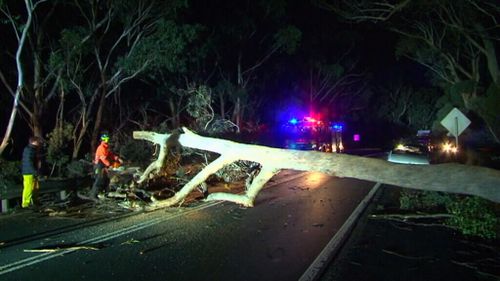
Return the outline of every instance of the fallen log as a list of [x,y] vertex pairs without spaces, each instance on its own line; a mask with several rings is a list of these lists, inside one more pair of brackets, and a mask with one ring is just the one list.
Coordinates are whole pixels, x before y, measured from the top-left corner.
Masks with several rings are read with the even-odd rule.
[[[282,169],[290,169],[304,171],[315,171],[338,177],[353,178],[402,187],[424,190],[473,195],[482,197],[495,202],[500,202],[500,171],[488,168],[451,163],[432,165],[408,165],[391,163],[381,159],[370,158],[352,155],[283,149],[249,144],[244,144],[228,140],[201,136],[183,127],[184,133],[175,136],[180,145],[191,148],[209,151],[221,154],[218,158],[209,164],[172,197],[161,201],[155,201],[147,209],[152,209],[171,206],[180,202],[192,191],[209,177],[223,167],[235,161],[244,160],[256,162],[262,165],[261,171],[254,179],[245,194],[239,195],[227,193],[216,193],[210,194],[207,200],[222,200],[234,202],[249,207],[253,206],[254,199],[265,184],[269,180]],[[160,170],[165,160],[168,141],[172,134],[163,134],[147,131],[135,131],[132,136],[136,139],[140,139],[149,141],[160,146],[160,153],[158,159],[152,163],[141,176],[141,180],[146,179],[150,174]]]

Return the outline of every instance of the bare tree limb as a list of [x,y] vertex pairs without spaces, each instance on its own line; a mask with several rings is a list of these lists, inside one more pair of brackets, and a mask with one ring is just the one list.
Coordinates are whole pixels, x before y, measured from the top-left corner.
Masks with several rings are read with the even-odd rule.
[[7,146],[14,124],[15,118],[17,114],[19,102],[24,83],[24,73],[22,67],[21,56],[27,36],[32,21],[34,9],[33,4],[30,0],[25,0],[25,5],[28,16],[27,17],[25,25],[22,28],[22,34],[18,41],[18,45],[16,53],[16,64],[18,76],[18,81],[11,113],[7,127],[2,141],[0,145],[0,156]]
[[[154,202],[148,209],[172,206],[182,201],[187,195],[212,174],[223,167],[237,160],[244,160],[260,163],[263,168],[261,172],[255,179],[248,191],[243,195],[213,194],[207,200],[225,200],[248,206],[253,206],[253,202],[258,193],[271,177],[283,169],[290,169],[304,171],[315,171],[338,177],[353,178],[397,186],[416,189],[465,194],[479,196],[495,202],[500,202],[500,171],[488,168],[451,163],[435,165],[407,165],[391,163],[381,159],[368,158],[352,155],[325,153],[313,151],[305,151],[291,150],[239,143],[227,140],[200,136],[183,127],[184,133],[179,135],[178,140],[182,146],[215,152],[222,155],[201,171],[178,192],[172,197],[168,199]],[[132,134],[135,139],[147,140],[159,145],[161,149],[159,158],[149,166],[149,173],[153,164],[155,168],[161,167],[160,159],[164,159],[166,143],[171,134],[159,134],[154,132],[136,131]],[[145,177],[146,173],[141,178]]]
[[275,175],[280,171],[280,169],[265,167],[264,166],[257,176],[253,180],[251,185],[247,191],[244,195],[233,194],[227,193],[213,193],[208,196],[207,201],[221,200],[233,202],[247,207],[253,207],[253,203],[257,195],[267,182]]

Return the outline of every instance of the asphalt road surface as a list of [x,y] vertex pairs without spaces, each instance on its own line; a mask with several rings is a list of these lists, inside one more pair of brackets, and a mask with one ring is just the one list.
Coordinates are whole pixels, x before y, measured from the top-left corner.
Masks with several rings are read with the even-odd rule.
[[212,202],[195,204],[187,207],[162,209],[157,211],[123,216],[87,224],[83,227],[72,227],[67,221],[57,228],[57,222],[33,224],[32,238],[27,231],[22,232],[22,239],[14,240],[12,232],[20,225],[0,219],[0,241],[12,241],[0,246],[0,280],[108,280],[298,280],[372,187],[374,183],[350,179],[341,179],[314,172],[296,173],[276,176],[259,195],[253,208],[243,208],[229,202]]

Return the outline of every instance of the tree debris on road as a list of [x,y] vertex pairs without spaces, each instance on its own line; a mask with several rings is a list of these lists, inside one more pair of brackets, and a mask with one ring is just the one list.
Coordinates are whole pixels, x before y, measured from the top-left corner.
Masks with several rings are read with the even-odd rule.
[[201,136],[183,127],[184,134],[163,134],[147,131],[137,131],[133,133],[134,138],[146,140],[160,146],[158,158],[152,162],[141,176],[139,181],[144,181],[152,174],[159,172],[168,155],[168,143],[172,142],[170,137],[174,137],[179,144],[186,147],[214,152],[221,156],[210,163],[187,183],[173,196],[167,199],[155,201],[146,208],[153,209],[171,206],[181,202],[184,198],[212,175],[224,167],[239,160],[251,161],[258,163],[263,166],[243,195],[222,192],[210,194],[206,200],[224,200],[251,207],[257,195],[266,183],[281,170],[286,169],[321,172],[332,176],[354,178],[408,188],[474,195],[496,202],[500,202],[500,171],[488,168],[451,163],[435,165],[406,165],[390,163],[384,160],[343,154],[337,154],[308,151],[291,150],[239,143],[227,140]]
[[24,249],[24,252],[37,253],[57,252],[58,251],[70,250],[74,251],[75,250],[99,250],[99,248],[92,246],[70,246],[68,247],[60,247],[52,248],[32,249]]

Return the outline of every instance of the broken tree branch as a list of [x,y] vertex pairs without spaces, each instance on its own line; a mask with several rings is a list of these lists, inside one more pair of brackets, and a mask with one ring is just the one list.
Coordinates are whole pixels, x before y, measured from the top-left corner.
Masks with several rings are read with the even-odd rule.
[[253,203],[257,195],[267,182],[275,175],[281,170],[279,169],[266,167],[264,166],[257,176],[253,180],[251,185],[248,189],[244,195],[233,194],[220,192],[211,194],[208,196],[207,201],[222,200],[226,201],[230,201],[248,207],[253,207]]
[[[266,182],[282,169],[290,169],[302,171],[314,171],[324,173],[332,176],[352,178],[408,188],[464,194],[479,196],[495,202],[500,202],[500,171],[488,168],[451,163],[432,165],[408,165],[391,163],[384,160],[343,154],[336,154],[313,151],[305,151],[291,150],[248,144],[244,144],[222,139],[200,136],[183,127],[183,132],[177,139],[182,146],[219,153],[221,156],[202,170],[172,197],[161,201],[154,201],[150,209],[172,206],[183,200],[187,195],[212,174],[223,167],[235,161],[242,160],[257,162],[261,164],[263,168],[245,195],[223,194],[211,194],[207,200],[225,200],[248,206],[253,206],[253,201]],[[153,142],[161,147],[158,159],[152,163],[141,177],[142,180],[150,173],[160,169],[166,154],[167,141],[171,134],[162,134],[146,131],[135,131],[132,137]]]
[[61,251],[72,250],[70,251],[81,250],[95,250],[93,251],[99,250],[99,248],[92,246],[70,246],[68,247],[58,247],[52,248],[32,249],[24,249],[24,252],[37,253],[48,253]]

